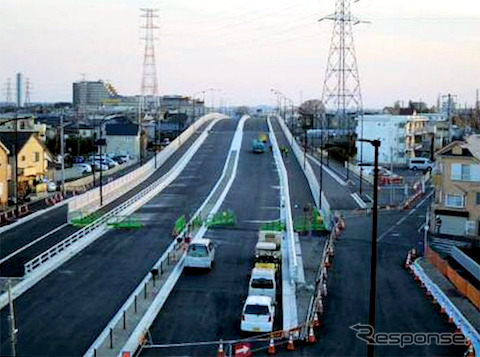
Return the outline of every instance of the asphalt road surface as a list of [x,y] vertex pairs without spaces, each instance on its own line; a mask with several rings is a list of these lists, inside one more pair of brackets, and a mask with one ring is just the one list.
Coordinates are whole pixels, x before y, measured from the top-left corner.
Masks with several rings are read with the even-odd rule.
[[[278,176],[272,154],[268,150],[262,154],[252,154],[252,140],[258,138],[260,132],[269,132],[265,118],[253,118],[246,121],[237,174],[232,186],[220,210],[232,209],[236,214],[237,222],[236,227],[225,229],[210,229],[205,235],[216,243],[216,261],[212,272],[200,272],[184,271],[177,284],[151,327],[151,333],[154,344],[193,342],[240,338],[240,316],[244,301],[248,294],[248,283],[254,263],[254,248],[258,238],[258,229],[263,221],[275,220],[279,218],[279,187]],[[215,355],[218,345],[202,347],[192,347],[161,349],[145,349],[141,354],[146,356],[197,355]],[[276,329],[281,329],[282,319],[280,311],[281,299],[277,297],[277,315],[275,319]]]
[[[75,232],[80,229],[67,225],[68,206],[64,205],[43,214],[37,217],[1,234],[0,241],[1,245],[0,254],[0,276],[19,277],[24,275],[24,264],[63,240]],[[98,211],[104,214],[129,199],[168,172],[198,137],[208,124],[208,123],[200,127],[199,131],[190,137],[159,169],[143,182],[126,193],[101,209]],[[35,240],[39,241],[7,260],[2,262],[5,258]]]
[[[130,231],[110,231],[49,275],[28,291],[15,300],[16,322],[19,329],[17,351],[18,355],[41,356],[79,356],[85,352],[165,250],[172,239],[171,233],[175,220],[182,214],[187,213],[192,214],[206,197],[220,176],[236,124],[233,120],[223,120],[215,125],[207,139],[179,177],[167,188],[135,213],[136,217],[146,225],[143,229]],[[9,355],[10,351],[8,332],[7,311],[6,307],[0,314],[0,328],[2,332],[0,339],[0,355]]]

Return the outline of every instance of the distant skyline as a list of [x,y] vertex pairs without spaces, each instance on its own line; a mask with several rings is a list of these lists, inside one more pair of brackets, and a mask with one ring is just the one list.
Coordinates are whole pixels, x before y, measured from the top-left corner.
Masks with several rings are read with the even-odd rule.
[[[139,94],[143,54],[140,26],[140,7],[160,8],[158,40],[156,49],[159,95],[174,94],[190,95],[208,88],[217,88],[216,103],[223,97],[232,105],[273,104],[275,100],[270,90],[274,88],[283,92],[298,104],[301,97],[305,100],[321,97],[332,28],[332,23],[316,21],[322,17],[334,12],[335,0],[228,0],[156,0],[1,0],[0,45],[3,50],[0,62],[1,101],[5,100],[4,88],[7,78],[13,79],[18,71],[32,81],[31,101],[72,101],[72,83],[81,79],[84,72],[87,80],[110,80],[122,95]],[[480,2],[473,0],[446,1],[442,0],[362,0],[352,5],[355,15],[372,23],[355,26],[356,49],[365,108],[378,108],[392,104],[397,100],[421,100],[435,106],[439,94],[451,93],[458,96],[459,105],[474,104],[476,89],[480,87]]]

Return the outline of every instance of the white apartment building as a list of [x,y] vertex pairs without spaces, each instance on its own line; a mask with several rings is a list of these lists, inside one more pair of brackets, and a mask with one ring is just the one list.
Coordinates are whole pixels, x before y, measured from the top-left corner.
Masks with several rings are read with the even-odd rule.
[[[415,157],[415,151],[422,148],[424,136],[428,133],[427,129],[428,119],[422,116],[414,115],[401,115],[379,114],[377,115],[365,115],[363,118],[363,138],[370,140],[377,139],[381,141],[381,145],[379,149],[379,161],[380,165],[391,165],[402,166],[408,164],[408,157]],[[362,143],[357,140],[356,144],[357,152],[357,161],[365,163],[374,163],[374,147],[368,143]],[[358,117],[356,132],[358,138],[362,138],[362,119]]]

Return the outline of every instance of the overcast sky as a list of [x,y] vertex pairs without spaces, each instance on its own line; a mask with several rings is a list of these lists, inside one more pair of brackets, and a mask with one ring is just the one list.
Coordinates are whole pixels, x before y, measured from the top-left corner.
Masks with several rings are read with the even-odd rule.
[[[112,81],[121,94],[137,94],[140,89],[143,49],[140,39],[140,6],[160,8],[158,40],[156,50],[160,94],[191,94],[211,87],[223,90],[216,97],[226,97],[230,104],[274,104],[271,88],[281,91],[296,101],[321,97],[332,26],[330,22],[318,23],[317,19],[334,12],[334,0],[54,0],[0,0],[0,80],[3,88],[7,78],[20,71],[33,83],[32,101],[71,100],[72,82],[80,79],[83,72],[89,80],[103,79]],[[363,0],[353,5],[355,15],[372,23],[355,26],[355,41],[365,107],[381,107],[392,104],[396,100],[421,99],[434,106],[439,94],[454,93],[462,104],[475,102],[475,88],[480,87],[480,0]]]

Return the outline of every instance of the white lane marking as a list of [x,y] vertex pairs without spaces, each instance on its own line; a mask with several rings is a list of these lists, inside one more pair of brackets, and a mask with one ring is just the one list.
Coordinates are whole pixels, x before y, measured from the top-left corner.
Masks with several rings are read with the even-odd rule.
[[415,213],[417,209],[427,201],[434,192],[433,190],[405,216],[402,218],[394,225],[389,229],[382,234],[377,240],[377,242],[379,242],[393,230],[395,229],[400,225],[408,218]]
[[352,193],[351,196],[356,202],[359,206],[359,207],[363,209],[367,208],[367,205],[361,198],[358,194],[359,193]]
[[[325,165],[321,165],[323,166],[323,170],[327,173],[342,186],[347,186],[347,183],[343,180],[329,168]],[[313,161],[317,166],[320,166],[321,164],[316,158],[309,154],[307,154],[307,157]]]
[[373,199],[369,194],[365,194],[366,197],[372,202],[373,202]]
[[7,256],[0,260],[0,264],[2,264],[6,261],[25,250],[32,246],[51,235],[62,229],[68,225],[68,223],[65,223],[50,231],[44,235],[38,238],[19,249],[13,252]]

